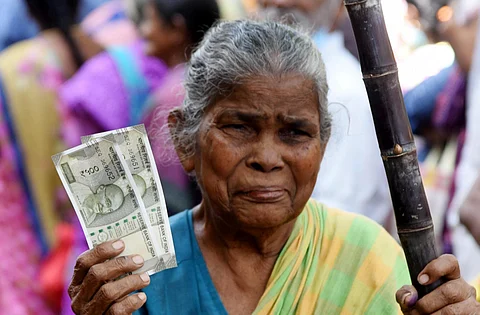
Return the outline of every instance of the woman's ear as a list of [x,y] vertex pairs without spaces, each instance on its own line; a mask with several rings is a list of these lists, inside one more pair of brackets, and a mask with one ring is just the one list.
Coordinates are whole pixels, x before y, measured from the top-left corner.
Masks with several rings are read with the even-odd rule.
[[178,139],[179,133],[183,130],[184,126],[184,116],[182,111],[180,108],[176,108],[169,113],[168,120],[168,125],[171,137],[173,139],[173,143],[175,147],[175,150],[184,169],[186,173],[191,174],[195,169],[195,161],[193,156],[187,154],[183,145]]

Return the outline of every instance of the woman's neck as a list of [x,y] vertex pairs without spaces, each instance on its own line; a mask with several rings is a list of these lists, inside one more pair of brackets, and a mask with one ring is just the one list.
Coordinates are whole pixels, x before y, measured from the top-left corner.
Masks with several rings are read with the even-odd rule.
[[[63,67],[66,76],[71,77],[78,70],[72,52],[60,30],[56,29],[49,29],[41,32],[40,36],[44,38],[56,51]],[[74,41],[75,42],[84,61],[86,61],[91,58],[104,51],[103,47],[95,41],[78,26],[73,26],[71,29],[71,34]]]
[[170,54],[168,57],[164,58],[163,59],[168,68],[173,68],[177,66],[186,62],[185,56],[183,56],[180,54]]
[[183,46],[177,48],[173,48],[169,53],[165,54],[165,56],[157,56],[157,58],[161,59],[167,66],[170,69],[175,67],[186,62],[187,62],[189,54],[188,46],[186,45],[181,45]]
[[208,210],[203,202],[201,205],[194,209],[193,218],[195,235],[213,282],[228,313],[233,315],[240,314],[251,314],[255,309],[264,293],[278,257],[288,239],[295,223],[295,219],[279,227],[268,229],[262,229],[242,230],[218,216],[211,215],[215,212]]
[[231,222],[219,216],[211,215],[216,212],[208,210],[204,202],[194,210],[194,223],[196,235],[205,240],[210,244],[215,246],[219,250],[232,254],[239,252],[243,255],[247,254],[261,258],[265,258],[278,257],[285,244],[289,238],[295,223],[295,219],[280,226],[266,229],[255,228],[249,229],[241,229],[235,222]]

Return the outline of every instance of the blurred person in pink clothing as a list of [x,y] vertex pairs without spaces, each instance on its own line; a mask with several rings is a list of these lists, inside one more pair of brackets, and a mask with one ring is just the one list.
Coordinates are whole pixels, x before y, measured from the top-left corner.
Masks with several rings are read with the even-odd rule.
[[83,62],[102,51],[103,47],[93,41],[76,23],[79,0],[66,1],[60,0],[26,0],[25,4],[42,31],[37,36],[31,39],[15,43],[0,53],[0,207],[2,214],[0,221],[0,252],[9,254],[9,258],[0,260],[0,314],[49,314],[59,308],[58,301],[45,286],[39,273],[41,261],[49,252],[56,241],[55,228],[62,218],[62,214],[58,192],[62,185],[49,158],[63,146],[59,133],[61,123],[56,108],[56,95],[58,87],[76,72]]

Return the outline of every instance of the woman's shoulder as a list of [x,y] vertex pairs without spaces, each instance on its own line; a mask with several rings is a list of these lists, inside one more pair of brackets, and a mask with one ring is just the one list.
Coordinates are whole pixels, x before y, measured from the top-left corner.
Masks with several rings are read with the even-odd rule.
[[0,69],[3,72],[7,70],[11,71],[22,72],[22,69],[27,70],[29,65],[35,66],[48,60],[49,59],[45,57],[48,55],[45,46],[35,38],[16,43],[10,46],[4,50],[0,53]]
[[170,217],[169,218],[170,226],[172,230],[173,234],[175,229],[175,233],[181,232],[179,230],[189,229],[188,228],[189,224],[189,211],[192,211],[190,210],[185,210],[183,211],[178,213]]
[[73,77],[68,81],[72,82],[76,82],[84,77],[95,76],[99,76],[107,78],[113,72],[115,72],[115,65],[108,51],[103,51],[94,56],[86,61]]
[[[128,94],[126,89],[123,84],[122,79],[117,69],[114,61],[108,52],[105,51],[98,54],[84,63],[80,69],[68,80],[63,85],[60,89],[58,94],[61,105],[70,111],[77,113],[81,113],[84,118],[76,117],[79,119],[88,119],[95,118],[95,122],[105,130],[115,129],[126,124],[128,120]],[[102,103],[102,107],[97,105]]]
[[336,238],[350,243],[363,244],[372,251],[377,251],[380,253],[402,255],[403,251],[397,242],[382,226],[373,220],[367,217],[362,215],[341,210],[342,209],[331,208],[314,200],[310,200],[309,205],[314,206],[320,213],[324,237],[331,239]]
[[363,215],[356,213],[344,211],[344,210],[332,207],[312,199],[310,199],[307,205],[312,206],[318,210],[325,221],[328,225],[340,228],[352,229],[356,231],[364,231],[362,230],[371,231],[377,234],[379,231],[383,231],[388,234],[384,228],[380,224],[373,220]]
[[31,39],[27,39],[29,40],[24,40],[11,45],[3,50],[0,55],[0,60],[3,60],[9,57],[13,57],[13,56],[27,52],[30,48],[34,46],[35,40]]
[[[74,76],[69,80],[69,84],[77,84],[85,80],[93,86],[98,85],[98,79],[99,79],[109,82],[113,74],[113,82],[116,83],[120,82],[120,74],[119,63],[127,64],[131,68],[129,69],[138,68],[138,60],[139,58],[136,46],[132,45],[118,45],[114,46],[111,46],[86,61]],[[93,78],[96,80],[91,80]],[[104,83],[103,81],[99,83]]]
[[[5,84],[5,88],[9,91],[18,95],[22,95],[28,89],[29,100],[39,99],[47,103],[54,102],[55,92],[65,81],[65,77],[64,70],[58,57],[57,47],[49,45],[41,38],[33,38],[15,44],[0,53],[0,74]],[[38,94],[37,97],[33,97],[34,94]]]
[[395,292],[403,285],[410,283],[408,271],[403,251],[397,242],[378,224],[372,220],[361,215],[347,212],[324,205],[312,200],[308,204],[310,211],[319,214],[316,221],[320,222],[317,232],[321,241],[314,245],[319,248],[318,263],[318,277],[323,289],[322,294],[329,300],[334,300],[338,298],[336,291],[328,288],[335,287],[344,288],[343,293],[347,296],[343,308],[354,313],[369,313],[369,310],[384,310],[379,313],[394,314],[398,308],[394,301]]
[[192,239],[193,233],[192,215],[191,212],[193,210],[185,210],[181,212],[174,215],[169,218],[169,221],[173,239],[177,263],[180,264],[185,261],[192,260],[194,255],[194,250],[195,246],[194,239]]

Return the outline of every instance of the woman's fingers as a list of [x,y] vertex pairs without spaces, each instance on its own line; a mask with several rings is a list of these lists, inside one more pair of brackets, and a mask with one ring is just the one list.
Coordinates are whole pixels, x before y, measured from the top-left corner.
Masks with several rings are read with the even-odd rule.
[[470,298],[470,299],[463,301],[459,303],[449,305],[434,313],[432,314],[435,315],[447,315],[468,314],[478,314],[480,311],[480,307],[478,302],[476,302],[475,298]]
[[131,314],[138,309],[143,306],[146,301],[146,294],[142,292],[137,294],[132,295],[125,299],[112,305],[106,314],[109,315],[120,315]]
[[415,305],[416,310],[420,311],[420,313],[431,314],[443,309],[450,305],[455,305],[470,299],[475,299],[475,289],[469,285],[462,279],[455,279],[457,280],[452,280],[445,283],[419,300]]
[[453,280],[461,278],[459,265],[457,259],[452,255],[443,255],[429,263],[420,273],[417,279],[421,285],[428,285],[435,282],[441,278],[448,280]]
[[129,302],[125,302],[125,300],[129,300],[129,297],[125,298],[129,294],[135,291],[145,288],[150,282],[150,277],[145,273],[140,275],[131,275],[116,281],[105,284],[101,287],[89,304],[88,309],[96,311],[93,313],[104,313],[112,304],[129,305]]
[[[79,256],[76,262],[74,269],[74,274],[71,282],[71,286],[76,286],[81,285],[83,281],[90,268],[94,265],[101,263],[116,256],[120,255],[124,248],[124,243],[120,240],[116,241],[112,241],[103,243],[97,246],[93,249],[85,252]],[[73,298],[72,296],[69,297]]]
[[418,299],[418,294],[416,290],[413,286],[409,285],[405,285],[396,292],[396,300],[397,302],[400,306],[404,314],[409,314],[409,312],[413,307],[416,303]]
[[421,285],[428,285],[442,278],[448,281],[446,282],[419,300],[417,292],[412,286],[405,286],[398,291],[396,297],[404,313],[412,315],[421,314],[470,314],[471,309],[477,310],[479,304],[475,300],[475,289],[469,285],[461,278],[459,265],[457,259],[451,255],[442,255],[442,256],[430,262],[418,276],[418,280]]
[[134,271],[142,267],[144,263],[144,261],[142,257],[138,255],[132,256],[124,256],[115,258],[105,262],[94,265],[90,268],[84,278],[83,283],[76,297],[79,301],[88,302],[105,283],[113,280],[123,275]]

